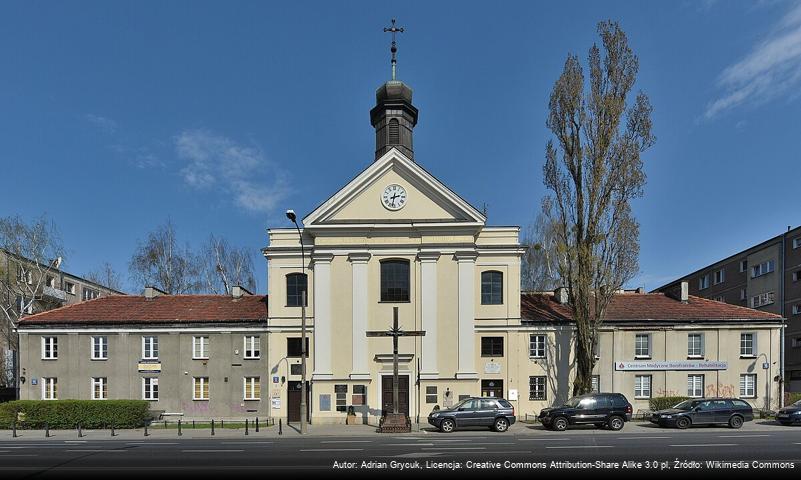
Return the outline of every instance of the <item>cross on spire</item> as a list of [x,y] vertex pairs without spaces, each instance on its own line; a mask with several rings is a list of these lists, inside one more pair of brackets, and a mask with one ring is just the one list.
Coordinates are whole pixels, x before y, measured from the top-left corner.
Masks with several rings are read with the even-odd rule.
[[387,28],[386,26],[383,30],[385,33],[388,32],[392,33],[391,53],[392,75],[392,80],[396,80],[396,55],[397,51],[396,42],[396,33],[404,33],[404,27],[395,27],[396,19],[392,18],[391,21],[391,27]]

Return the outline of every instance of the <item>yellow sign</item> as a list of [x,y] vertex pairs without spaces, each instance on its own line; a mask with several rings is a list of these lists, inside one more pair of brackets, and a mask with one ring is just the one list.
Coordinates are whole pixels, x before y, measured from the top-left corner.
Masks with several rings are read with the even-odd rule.
[[147,363],[138,363],[138,371],[145,373],[157,373],[161,372],[161,364],[158,362],[151,362]]

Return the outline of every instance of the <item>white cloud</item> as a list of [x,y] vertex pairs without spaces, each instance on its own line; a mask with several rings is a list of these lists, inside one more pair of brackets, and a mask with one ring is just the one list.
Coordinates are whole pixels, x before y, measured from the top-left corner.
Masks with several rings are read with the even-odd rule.
[[112,134],[116,132],[117,128],[117,123],[112,119],[101,115],[89,113],[84,115],[83,118],[90,123],[103,132],[108,134]]
[[187,162],[179,172],[188,186],[198,189],[219,189],[231,195],[235,204],[253,212],[271,212],[290,194],[286,173],[277,165],[267,160],[258,147],[241,145],[227,137],[205,130],[186,130],[176,136],[174,140],[176,152],[179,158]]
[[724,69],[718,78],[718,86],[723,92],[707,105],[704,115],[704,119],[710,119],[727,110],[746,104],[761,104],[787,94],[792,95],[801,85],[801,3],[794,5],[779,21],[765,38],[753,47],[750,53],[742,59]]

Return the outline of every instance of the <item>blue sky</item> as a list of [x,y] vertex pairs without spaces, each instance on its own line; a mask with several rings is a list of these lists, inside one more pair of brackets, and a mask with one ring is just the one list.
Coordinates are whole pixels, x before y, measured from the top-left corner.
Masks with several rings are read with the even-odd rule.
[[638,87],[651,96],[657,144],[645,154],[646,192],[634,207],[641,224],[641,275],[631,283],[648,289],[801,223],[799,138],[801,133],[801,5],[798,1],[706,1],[478,2],[256,2],[149,1],[127,2],[4,2],[0,9],[0,158],[4,192],[0,215],[35,217],[45,213],[59,225],[68,253],[65,268],[80,275],[109,260],[127,279],[127,263],[138,239],[170,218],[181,238],[198,246],[212,232],[253,250],[260,291],[265,291],[266,267],[257,250],[266,244],[266,227],[287,225],[284,209],[307,213],[372,161],[375,136],[368,119],[376,87],[389,78],[388,35],[381,32],[394,16],[407,31],[399,37],[399,77],[413,87],[420,118],[415,133],[416,160],[476,206],[487,205],[490,224],[524,226],[534,219],[544,193],[541,172],[548,133],[545,124],[548,96],[569,51],[585,61],[600,19],[619,20],[640,60]]

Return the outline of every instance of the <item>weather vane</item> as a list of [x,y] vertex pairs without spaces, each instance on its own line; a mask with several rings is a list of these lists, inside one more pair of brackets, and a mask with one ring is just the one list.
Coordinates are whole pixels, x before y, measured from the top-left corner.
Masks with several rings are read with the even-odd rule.
[[392,80],[396,80],[396,55],[397,51],[396,42],[396,33],[404,33],[404,27],[395,27],[396,19],[392,18],[391,21],[391,27],[382,29],[385,32],[391,32],[392,34],[391,52],[392,76]]

